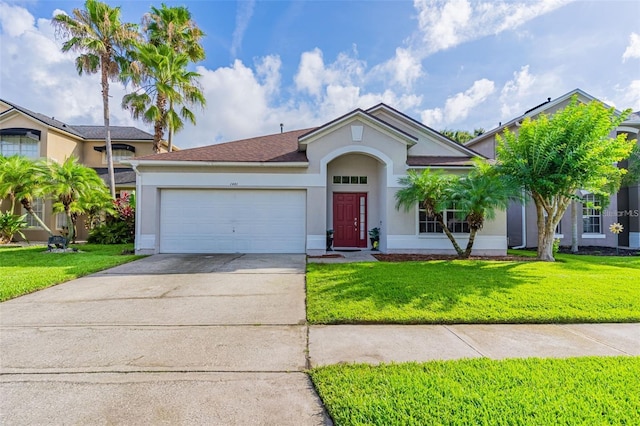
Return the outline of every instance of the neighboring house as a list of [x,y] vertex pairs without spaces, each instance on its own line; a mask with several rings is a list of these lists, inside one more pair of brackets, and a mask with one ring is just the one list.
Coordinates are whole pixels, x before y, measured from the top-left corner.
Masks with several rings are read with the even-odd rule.
[[[367,232],[373,228],[380,228],[379,248],[383,252],[440,253],[455,254],[452,245],[432,218],[416,205],[409,211],[395,209],[395,195],[400,186],[398,181],[410,169],[435,168],[451,173],[467,173],[474,157],[483,157],[383,103],[366,110],[358,109],[316,128],[293,131],[139,158],[130,161],[137,173],[136,253],[306,253],[317,256],[326,252],[326,231],[334,230],[334,247],[350,250],[372,248]],[[473,254],[504,255],[507,248],[505,212],[498,212],[496,220],[488,221],[475,240]],[[451,209],[445,212],[449,224],[461,244],[467,244],[468,229]]]
[[[586,246],[616,247],[616,236],[609,231],[609,225],[618,222],[623,223],[624,231],[619,237],[619,245],[627,247],[640,248],[640,192],[637,181],[634,185],[621,188],[620,192],[612,196],[607,207],[599,209],[591,207],[600,205],[599,200],[591,194],[581,193],[582,198],[593,203],[593,206],[576,202],[578,221],[578,245]],[[545,102],[527,111],[522,115],[479,136],[464,145],[471,148],[489,158],[496,158],[496,135],[502,134],[506,128],[517,133],[521,121],[528,117],[533,119],[541,113],[551,115],[568,104],[573,95],[577,95],[580,102],[586,103],[597,99],[578,88],[554,100],[550,98]],[[510,247],[537,247],[537,215],[534,202],[530,201],[523,205],[514,203],[507,211],[508,242]],[[571,206],[561,220],[556,232],[562,246],[570,246],[572,242]],[[619,133],[627,133],[629,139],[637,139],[640,126],[639,114],[634,114],[610,135],[614,137]]]
[[[8,156],[19,154],[32,158],[47,158],[54,161],[62,162],[71,156],[76,156],[82,164],[93,168],[105,179],[107,174],[104,133],[104,126],[70,125],[43,114],[34,112],[10,102],[0,99],[0,155]],[[153,135],[133,127],[110,126],[111,131],[116,187],[117,192],[125,191],[130,192],[135,189],[135,174],[129,165],[121,162],[137,156],[152,155]],[[52,201],[39,199],[34,202],[34,209],[54,233],[60,233],[66,225],[66,216],[52,213]],[[47,235],[32,217],[27,216],[29,227],[24,233],[29,241],[46,241]],[[78,226],[79,239],[86,239],[87,233],[83,226]],[[0,211],[9,208],[8,202],[0,200]],[[18,205],[18,213],[22,211],[22,206]]]

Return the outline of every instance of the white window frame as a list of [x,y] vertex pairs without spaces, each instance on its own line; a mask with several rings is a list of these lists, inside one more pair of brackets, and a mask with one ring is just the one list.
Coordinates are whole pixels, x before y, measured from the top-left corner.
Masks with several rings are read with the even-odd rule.
[[[14,155],[21,155],[30,158],[40,158],[40,141],[24,135],[2,135],[0,141],[0,155],[7,157]],[[7,141],[7,138],[14,138],[18,140]],[[18,148],[12,148],[9,152],[8,150],[10,146],[16,147]]]
[[[45,223],[45,216],[44,212],[45,208],[45,204],[44,199],[40,198],[34,198],[32,201],[32,208],[35,214]],[[27,225],[27,229],[42,229],[41,225],[37,222],[31,214],[29,214],[23,206],[22,209],[23,214],[28,214],[25,218]]]
[[67,228],[67,217],[65,213],[57,213],[56,216],[56,225],[55,223],[56,230],[66,230]]
[[[440,226],[437,222],[434,217],[430,217],[426,215],[426,210],[420,205],[423,203],[418,203],[418,218],[417,222],[418,226],[418,235],[424,236],[431,235],[438,235],[444,233]],[[470,233],[469,226],[465,220],[457,219],[456,214],[459,210],[455,209],[455,205],[442,211],[443,218],[447,224],[449,229],[452,234],[461,234],[465,235]],[[425,226],[425,231],[421,233],[421,226],[424,222]],[[462,231],[455,229],[457,224],[462,227]],[[451,221],[455,222],[453,227],[449,226]],[[420,219],[424,214],[425,220]]]
[[[583,221],[582,233],[583,237],[588,238],[603,238],[600,236],[604,235],[603,230],[603,220],[602,209],[594,208],[602,205],[600,199],[593,194],[586,194],[582,197],[585,202],[582,205],[582,223]],[[598,232],[588,231],[585,232],[585,219],[590,219],[593,218],[598,218]],[[589,202],[593,204],[594,207],[586,206]],[[594,226],[590,222],[590,227]]]
[[[134,157],[134,153],[128,150],[124,149],[113,149],[112,152],[113,164],[120,163],[124,160],[128,160]],[[102,156],[102,164],[107,164],[107,155],[105,149]]]

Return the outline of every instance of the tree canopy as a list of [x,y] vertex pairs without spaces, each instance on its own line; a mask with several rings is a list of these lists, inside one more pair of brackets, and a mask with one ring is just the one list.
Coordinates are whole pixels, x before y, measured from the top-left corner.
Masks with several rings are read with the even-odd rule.
[[617,167],[617,163],[628,157],[635,142],[626,140],[626,133],[611,138],[611,132],[629,115],[630,109],[618,115],[614,109],[605,107],[601,102],[593,101],[586,104],[580,103],[575,95],[566,107],[551,116],[542,114],[534,120],[526,118],[522,123],[517,134],[505,129],[503,136],[497,135],[497,159],[500,172],[509,176],[531,196],[536,206],[538,230],[538,257],[543,260],[553,261],[552,247],[555,229],[577,191],[581,190],[605,197],[617,191],[625,170]]

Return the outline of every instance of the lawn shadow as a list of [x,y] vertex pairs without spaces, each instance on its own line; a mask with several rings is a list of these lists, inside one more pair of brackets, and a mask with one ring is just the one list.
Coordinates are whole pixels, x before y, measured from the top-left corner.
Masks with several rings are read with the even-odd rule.
[[488,298],[497,292],[505,293],[513,287],[534,282],[534,278],[528,276],[517,269],[526,262],[458,261],[432,261],[430,262],[371,263],[343,264],[340,268],[321,266],[317,267],[318,278],[321,282],[324,275],[331,282],[323,282],[321,289],[317,290],[318,296],[342,304],[365,302],[375,309],[380,310],[411,308],[439,313],[448,312],[459,306],[462,300],[470,296],[481,298]]

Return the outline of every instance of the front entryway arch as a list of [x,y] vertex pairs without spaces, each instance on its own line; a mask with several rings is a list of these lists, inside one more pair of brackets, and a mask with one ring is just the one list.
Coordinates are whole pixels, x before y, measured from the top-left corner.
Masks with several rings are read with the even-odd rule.
[[358,152],[347,152],[334,158],[326,164],[327,190],[326,194],[327,206],[327,229],[333,230],[333,240],[334,248],[341,249],[363,249],[372,248],[369,238],[369,231],[375,228],[381,229],[381,241],[384,234],[386,211],[386,180],[387,165],[378,158],[368,153]]

